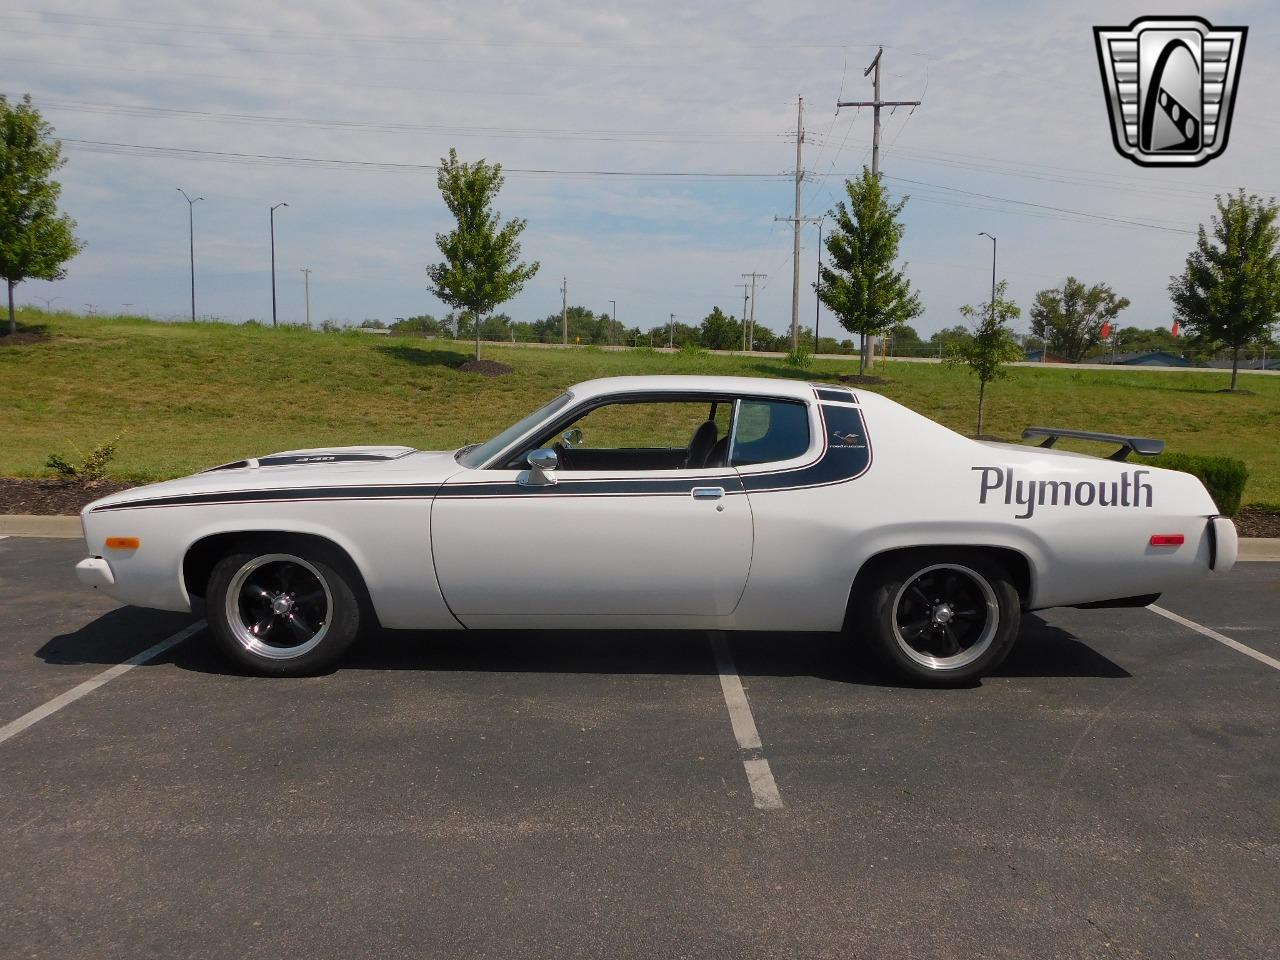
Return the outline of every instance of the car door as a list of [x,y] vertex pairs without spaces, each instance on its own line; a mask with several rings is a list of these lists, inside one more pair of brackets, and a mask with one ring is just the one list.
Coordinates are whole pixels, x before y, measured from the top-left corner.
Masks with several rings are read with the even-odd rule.
[[[467,626],[551,623],[589,624],[665,622],[673,625],[732,614],[741,597],[751,563],[753,533],[750,509],[737,473],[730,466],[680,465],[694,433],[701,429],[700,449],[707,453],[708,421],[715,423],[715,438],[726,439],[733,405],[705,400],[667,399],[596,404],[583,416],[572,414],[555,429],[574,423],[583,435],[577,447],[559,446],[565,464],[554,472],[555,483],[536,485],[528,468],[465,469],[449,479],[437,494],[432,513],[432,549],[440,585],[450,609]],[[551,445],[552,436],[536,439],[530,446]]]

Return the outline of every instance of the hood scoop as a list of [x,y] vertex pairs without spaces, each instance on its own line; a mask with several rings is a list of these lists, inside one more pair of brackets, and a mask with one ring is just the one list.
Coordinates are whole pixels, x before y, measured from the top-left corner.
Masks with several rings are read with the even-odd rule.
[[415,452],[414,448],[402,446],[388,447],[353,447],[288,451],[257,458],[248,458],[212,467],[202,472],[207,473],[228,470],[271,467],[340,464],[347,463],[374,463],[398,460]]

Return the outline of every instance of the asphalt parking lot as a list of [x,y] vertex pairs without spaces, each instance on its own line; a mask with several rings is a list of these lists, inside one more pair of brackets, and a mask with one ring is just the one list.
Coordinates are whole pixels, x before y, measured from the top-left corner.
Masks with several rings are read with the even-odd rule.
[[[1275,957],[1280,934],[1280,669],[1148,610],[1062,611],[1027,617],[1019,646],[999,675],[970,690],[924,691],[900,687],[840,637],[750,633],[726,639],[737,673],[722,678],[707,634],[387,634],[365,639],[340,671],[308,680],[262,680],[232,674],[198,634],[0,741],[0,957],[869,957]],[[74,583],[79,540],[0,540],[0,728],[177,632],[196,618],[120,607]],[[1163,598],[1160,606],[1273,659],[1280,655],[1280,564],[1247,563],[1212,585]],[[766,761],[780,806],[762,808],[743,761]],[[739,676],[760,743],[742,748],[742,719],[726,709]]]

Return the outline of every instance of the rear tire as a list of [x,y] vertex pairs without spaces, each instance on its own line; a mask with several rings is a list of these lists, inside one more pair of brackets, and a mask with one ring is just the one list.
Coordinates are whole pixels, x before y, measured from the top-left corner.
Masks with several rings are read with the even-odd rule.
[[267,541],[238,545],[213,566],[207,590],[207,620],[216,643],[235,664],[254,674],[279,677],[311,675],[333,666],[354,640],[360,628],[360,604],[355,590],[356,576],[339,554],[308,544]]
[[1020,599],[1011,576],[999,562],[977,551],[931,550],[905,553],[887,558],[874,569],[858,603],[860,632],[870,639],[883,660],[897,672],[920,686],[945,687],[969,684],[997,669],[1016,642],[1020,618]]

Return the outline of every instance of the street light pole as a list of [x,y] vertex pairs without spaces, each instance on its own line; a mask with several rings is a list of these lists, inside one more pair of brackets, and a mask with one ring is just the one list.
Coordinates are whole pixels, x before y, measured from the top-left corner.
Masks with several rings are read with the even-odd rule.
[[288,207],[287,203],[283,202],[271,206],[269,214],[270,220],[271,254],[272,311],[273,327],[277,327],[277,306],[275,264],[274,229],[274,211],[280,207]]
[[671,313],[669,323],[669,348],[673,348],[674,315],[674,313]]
[[984,231],[977,234],[980,236],[985,236],[992,240],[993,245],[992,266],[992,276],[990,306],[991,316],[994,321],[995,314],[996,284],[996,261],[997,241],[996,237]]
[[304,289],[306,326],[310,328],[309,288],[309,277],[312,270],[309,268],[300,268],[300,272],[304,273]]
[[271,208],[271,326],[276,326],[275,315],[275,213],[276,207],[288,206],[288,204],[277,204]]
[[[616,312],[616,300],[609,300],[612,308],[612,314],[614,330],[616,330],[617,325]],[[611,335],[610,338],[611,341]],[[621,337],[620,340],[621,343]]]
[[818,294],[821,288],[822,250],[822,239],[825,216],[818,218],[818,238],[817,263],[817,278],[815,288],[815,320],[814,355],[818,354],[820,341],[819,334],[820,310],[821,302]]
[[58,299],[62,299],[61,295],[48,298],[37,296],[36,299],[42,300],[46,306],[46,312],[51,312],[51,304]]
[[194,203],[203,200],[203,197],[190,198],[181,187],[177,188],[189,204],[189,240],[190,272],[191,316],[192,323],[196,321],[195,298],[194,263],[193,220],[193,211]]

